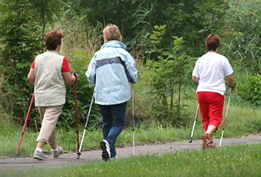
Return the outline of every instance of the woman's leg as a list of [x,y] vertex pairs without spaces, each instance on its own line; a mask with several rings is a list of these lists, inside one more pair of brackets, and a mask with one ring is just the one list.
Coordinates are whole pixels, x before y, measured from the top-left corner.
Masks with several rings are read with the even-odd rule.
[[111,114],[111,106],[103,105],[99,105],[100,111],[102,115],[103,127],[103,139],[106,139],[111,128],[113,120]]
[[37,139],[37,142],[40,142],[52,144],[53,147],[56,143],[56,138],[54,129],[60,115],[62,111],[63,105],[60,106],[40,108],[39,107],[40,115],[43,113],[42,124],[41,129],[39,135]]
[[[105,134],[108,131],[107,137],[103,138],[109,143],[110,147],[111,156],[112,158],[116,156],[116,152],[115,145],[116,140],[125,125],[125,115],[127,103],[126,101],[125,103],[114,105],[109,106],[110,110],[109,112],[108,110],[105,112],[104,110],[102,111],[103,119],[109,115],[110,114],[112,119],[111,122],[108,122],[109,126],[110,124],[110,129],[106,128],[106,126],[104,126],[105,128]],[[103,115],[106,113],[107,112],[107,115]]]
[[209,125],[210,118],[209,115],[209,104],[207,100],[207,92],[198,92],[197,95],[198,100],[200,108],[200,111],[202,119],[203,126],[203,130],[206,132]]
[[219,125],[221,122],[223,118],[222,114],[223,110],[224,102],[224,96],[221,95],[217,93],[212,92],[214,93],[209,94],[210,101],[209,109],[209,113],[210,119],[208,128],[206,133],[210,135],[210,142],[213,142],[213,138],[212,140],[213,135],[218,129]]

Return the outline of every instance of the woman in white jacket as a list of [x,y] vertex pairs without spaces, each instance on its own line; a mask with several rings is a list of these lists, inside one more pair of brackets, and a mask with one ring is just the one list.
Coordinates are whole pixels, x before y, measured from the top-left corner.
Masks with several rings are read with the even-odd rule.
[[94,95],[95,103],[98,104],[102,115],[103,123],[103,140],[99,143],[102,150],[102,158],[106,161],[111,158],[115,159],[116,157],[115,143],[117,138],[121,132],[125,124],[125,114],[126,110],[127,102],[131,97],[130,89],[128,82],[136,83],[137,79],[137,71],[135,67],[135,62],[132,56],[127,52],[127,48],[125,44],[121,42],[122,38],[120,31],[116,25],[107,25],[103,31],[104,43],[100,50],[96,52],[89,65],[88,69],[85,74],[88,80],[91,84],[95,84]]

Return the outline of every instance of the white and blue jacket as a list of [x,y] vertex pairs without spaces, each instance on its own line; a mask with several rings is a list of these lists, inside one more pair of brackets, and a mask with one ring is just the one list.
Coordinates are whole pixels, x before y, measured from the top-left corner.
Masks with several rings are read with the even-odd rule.
[[137,79],[137,71],[135,67],[135,62],[132,56],[126,51],[127,47],[125,44],[117,40],[112,40],[106,42],[99,51],[97,51],[91,61],[85,74],[88,80],[91,84],[95,84],[94,95],[95,103],[101,105],[113,105],[123,103],[128,101],[131,97],[131,95],[128,81],[132,83],[136,83]]

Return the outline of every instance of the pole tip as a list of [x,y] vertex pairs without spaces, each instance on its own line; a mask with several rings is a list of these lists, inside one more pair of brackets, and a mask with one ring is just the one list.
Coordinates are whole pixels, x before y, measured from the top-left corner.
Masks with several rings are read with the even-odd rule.
[[79,152],[77,152],[77,156],[78,155],[76,159],[80,159],[80,157],[81,153]]

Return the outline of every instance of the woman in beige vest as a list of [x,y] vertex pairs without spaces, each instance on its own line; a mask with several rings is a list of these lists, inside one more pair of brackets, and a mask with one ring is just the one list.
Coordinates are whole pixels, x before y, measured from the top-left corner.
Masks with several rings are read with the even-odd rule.
[[34,158],[40,160],[46,159],[46,157],[43,153],[43,146],[47,143],[51,146],[52,150],[52,157],[57,158],[63,151],[62,147],[56,145],[56,138],[54,130],[55,126],[62,111],[63,106],[65,102],[66,96],[66,88],[65,83],[70,85],[76,82],[78,76],[76,73],[76,77],[72,75],[69,67],[67,58],[66,58],[58,53],[61,49],[62,41],[64,34],[56,30],[54,30],[46,34],[45,44],[47,51],[37,56],[36,57],[32,64],[28,77],[29,82],[34,85],[35,103],[39,110],[41,121],[41,129],[39,135],[37,139],[37,147],[34,153]]

